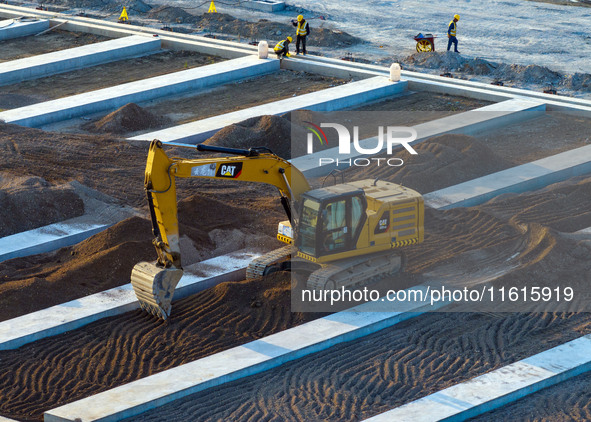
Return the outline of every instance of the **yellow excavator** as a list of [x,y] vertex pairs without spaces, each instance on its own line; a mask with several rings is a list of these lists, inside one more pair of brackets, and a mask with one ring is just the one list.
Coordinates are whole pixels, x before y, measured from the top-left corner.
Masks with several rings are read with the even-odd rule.
[[168,157],[161,141],[153,140],[149,149],[144,181],[153,227],[154,243],[158,256],[157,262],[139,262],[132,270],[131,283],[142,308],[160,318],[165,319],[170,315],[173,293],[182,275],[175,178],[180,177],[266,183],[277,187],[288,219],[279,223],[277,238],[288,245],[254,259],[247,268],[246,277],[252,279],[278,271],[298,271],[308,275],[306,288],[324,290],[348,288],[367,284],[371,280],[400,271],[403,265],[403,255],[392,250],[408,245],[422,242],[424,235],[424,204],[422,196],[414,190],[393,183],[369,179],[312,189],[303,174],[288,161],[281,158],[265,148],[238,149],[217,147],[200,144],[192,148],[202,152],[225,154],[193,159]]

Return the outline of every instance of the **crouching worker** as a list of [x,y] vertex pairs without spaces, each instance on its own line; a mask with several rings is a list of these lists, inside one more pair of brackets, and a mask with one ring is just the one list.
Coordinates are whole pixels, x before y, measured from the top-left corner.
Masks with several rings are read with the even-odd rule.
[[276,54],[278,59],[281,59],[283,57],[290,57],[289,48],[289,44],[293,41],[292,37],[288,36],[286,39],[279,42],[275,45],[274,50],[275,54]]

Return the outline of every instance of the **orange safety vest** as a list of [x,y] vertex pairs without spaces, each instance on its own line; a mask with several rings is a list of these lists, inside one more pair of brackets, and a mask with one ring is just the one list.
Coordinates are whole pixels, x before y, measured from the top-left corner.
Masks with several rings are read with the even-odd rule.
[[299,22],[298,23],[297,29],[296,31],[296,35],[302,36],[306,36],[308,33],[308,22],[304,20],[305,21]]

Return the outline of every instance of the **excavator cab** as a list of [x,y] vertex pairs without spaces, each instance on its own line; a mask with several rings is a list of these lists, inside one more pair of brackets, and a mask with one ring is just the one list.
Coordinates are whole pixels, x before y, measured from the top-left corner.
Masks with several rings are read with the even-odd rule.
[[363,189],[345,185],[340,185],[327,188],[317,189],[302,195],[302,201],[299,224],[296,236],[296,246],[301,254],[318,259],[324,256],[350,251],[356,248],[357,242],[366,219],[366,212],[367,205]]

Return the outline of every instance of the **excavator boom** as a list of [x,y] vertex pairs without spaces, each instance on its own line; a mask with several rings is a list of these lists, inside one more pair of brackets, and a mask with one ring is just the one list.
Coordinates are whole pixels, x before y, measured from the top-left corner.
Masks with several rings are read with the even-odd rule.
[[170,157],[166,154],[160,141],[151,141],[145,172],[144,184],[153,225],[154,243],[158,256],[155,263],[141,262],[134,267],[131,277],[131,283],[142,308],[165,320],[170,315],[173,293],[183,274],[181,260],[177,211],[176,177],[227,180],[264,183],[272,185],[278,188],[286,212],[290,221],[296,219],[294,203],[300,200],[301,195],[311,189],[303,174],[287,161],[264,149],[243,150],[200,145],[196,146],[198,151],[232,154],[229,156],[188,159]]

